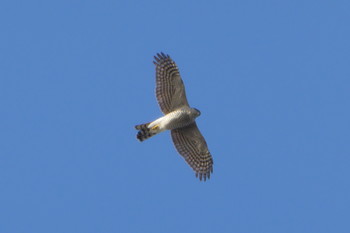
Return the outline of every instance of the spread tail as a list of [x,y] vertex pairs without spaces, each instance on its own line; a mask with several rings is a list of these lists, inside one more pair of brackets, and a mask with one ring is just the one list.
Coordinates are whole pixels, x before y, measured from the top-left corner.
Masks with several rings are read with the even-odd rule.
[[144,123],[146,124],[136,125],[135,128],[136,129],[140,131],[137,134],[137,139],[142,142],[143,141],[153,136],[158,133],[157,128],[158,127],[155,127],[149,128],[150,123]]

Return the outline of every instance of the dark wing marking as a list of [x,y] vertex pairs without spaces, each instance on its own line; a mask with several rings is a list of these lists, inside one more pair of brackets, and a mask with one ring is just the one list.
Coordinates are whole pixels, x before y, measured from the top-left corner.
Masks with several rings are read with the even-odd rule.
[[209,180],[210,175],[213,171],[213,160],[211,155],[208,149],[206,142],[204,138],[200,132],[195,122],[188,126],[181,128],[176,129],[171,131],[172,140],[178,152],[183,156],[186,161],[192,168],[196,173],[196,178],[198,175],[200,180],[204,179],[204,182],[208,178]]
[[156,65],[156,96],[161,109],[164,114],[166,114],[180,107],[185,106],[189,106],[186,96],[185,89],[184,85],[182,80],[177,66],[175,62],[171,59],[169,55],[165,55],[164,53],[157,53],[157,56],[153,57],[155,58],[154,64]]

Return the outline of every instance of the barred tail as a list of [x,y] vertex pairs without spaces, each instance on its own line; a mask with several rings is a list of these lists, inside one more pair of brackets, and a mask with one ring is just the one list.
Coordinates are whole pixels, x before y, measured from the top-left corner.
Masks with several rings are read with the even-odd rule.
[[135,128],[136,129],[140,131],[137,134],[137,139],[142,142],[143,141],[153,136],[158,133],[155,129],[151,128],[148,128],[148,127],[150,123],[144,123],[146,124],[136,125]]

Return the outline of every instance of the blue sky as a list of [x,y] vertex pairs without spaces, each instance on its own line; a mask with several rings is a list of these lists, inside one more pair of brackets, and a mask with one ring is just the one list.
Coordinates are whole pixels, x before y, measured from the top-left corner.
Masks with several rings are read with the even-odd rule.
[[[174,232],[271,233],[350,232],[350,120],[350,26],[350,1],[183,1],[1,1],[0,6],[0,186],[0,233],[45,233],[150,232],[155,233]],[[178,65],[186,86],[189,103],[203,112],[197,121],[214,158],[214,172],[209,182],[200,182],[175,149],[168,131],[142,143],[136,141],[134,125],[152,120],[161,116],[154,94],[155,87],[153,57],[159,51],[170,54]]]

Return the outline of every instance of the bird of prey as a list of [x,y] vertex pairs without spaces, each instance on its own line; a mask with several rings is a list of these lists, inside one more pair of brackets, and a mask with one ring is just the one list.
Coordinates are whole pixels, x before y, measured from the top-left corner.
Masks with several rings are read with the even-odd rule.
[[201,114],[199,110],[190,107],[186,97],[185,88],[176,64],[170,57],[170,56],[163,53],[158,54],[153,58],[155,59],[154,63],[156,67],[156,97],[162,112],[164,113],[164,116],[148,123],[137,125],[134,127],[140,131],[136,134],[139,141],[143,141],[157,134],[166,130],[171,130],[171,136],[174,144],[178,152],[192,168],[195,172],[197,177],[201,180],[205,180],[210,178],[210,175],[213,171],[213,160],[208,148],[205,140],[198,128],[195,119]]

